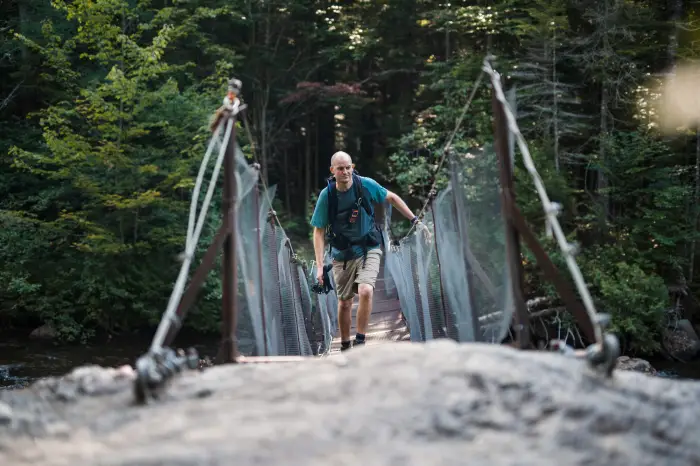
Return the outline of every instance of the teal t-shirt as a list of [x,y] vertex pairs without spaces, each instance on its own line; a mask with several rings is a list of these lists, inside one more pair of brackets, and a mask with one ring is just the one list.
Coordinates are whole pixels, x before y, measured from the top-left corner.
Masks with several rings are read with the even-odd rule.
[[[337,190],[338,207],[337,212],[339,213],[338,232],[342,234],[352,241],[356,241],[360,239],[360,233],[366,230],[372,220],[362,207],[360,216],[365,227],[361,230],[359,222],[351,223],[347,221],[347,211],[344,215],[342,212],[352,208],[352,206],[356,201],[353,185],[350,189],[344,192]],[[326,187],[321,192],[317,201],[311,221],[311,226],[319,228],[325,228],[329,225],[328,216],[328,188]],[[375,204],[380,204],[385,201],[387,194],[387,190],[373,179],[366,177],[360,177],[363,186],[370,195],[370,199],[364,199]],[[358,246],[353,246],[353,257],[361,257],[363,253],[362,247]],[[340,259],[340,251],[332,247],[331,254],[334,259]],[[380,246],[369,248],[374,250]],[[346,218],[339,218],[342,216]]]

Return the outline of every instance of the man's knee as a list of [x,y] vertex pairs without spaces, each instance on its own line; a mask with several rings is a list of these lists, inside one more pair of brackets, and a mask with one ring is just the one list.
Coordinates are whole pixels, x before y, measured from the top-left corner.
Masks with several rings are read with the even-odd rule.
[[345,311],[351,309],[353,304],[353,300],[351,297],[350,299],[344,300],[340,300],[338,301],[339,307],[340,310]]
[[371,299],[373,296],[374,287],[372,285],[365,283],[360,283],[358,287],[358,294],[361,300],[362,299]]

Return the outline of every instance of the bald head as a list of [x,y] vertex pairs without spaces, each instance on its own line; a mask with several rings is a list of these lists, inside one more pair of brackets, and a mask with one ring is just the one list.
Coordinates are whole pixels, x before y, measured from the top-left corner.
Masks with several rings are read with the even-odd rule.
[[335,178],[339,189],[350,187],[352,177],[353,169],[352,159],[351,159],[350,155],[342,151],[337,151],[331,158],[331,166],[330,168],[331,172]]
[[331,167],[335,167],[343,165],[352,165],[352,160],[350,155],[343,151],[335,152],[331,158]]

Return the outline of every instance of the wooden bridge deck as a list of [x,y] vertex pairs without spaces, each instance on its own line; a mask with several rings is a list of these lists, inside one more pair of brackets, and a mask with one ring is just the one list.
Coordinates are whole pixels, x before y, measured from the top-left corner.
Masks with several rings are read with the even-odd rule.
[[[370,320],[366,337],[366,346],[399,341],[410,341],[410,336],[406,323],[402,316],[400,304],[396,292],[387,293],[384,275],[384,262],[383,260],[375,288],[373,303],[373,310],[370,316]],[[352,315],[351,338],[354,338],[356,330],[356,315],[359,298],[356,296],[353,303]],[[330,353],[340,352],[340,336],[338,332],[334,337]]]

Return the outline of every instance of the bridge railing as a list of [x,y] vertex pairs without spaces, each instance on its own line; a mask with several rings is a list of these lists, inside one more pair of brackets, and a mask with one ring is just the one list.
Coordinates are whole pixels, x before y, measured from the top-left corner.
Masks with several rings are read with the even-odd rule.
[[[387,244],[391,244],[387,251],[388,286],[396,289],[410,331],[411,341],[425,341],[437,338],[450,338],[458,341],[501,342],[507,334],[514,310],[504,238],[505,225],[500,208],[497,159],[493,148],[487,147],[462,152],[450,151],[448,168],[449,182],[445,188],[432,195],[422,219],[427,228],[428,235],[417,229],[399,240],[386,237]],[[387,223],[383,231],[389,231]]]
[[[454,150],[449,157],[449,184],[432,197],[422,219],[431,235],[415,231],[398,241],[385,237],[386,250],[385,279],[388,291],[396,290],[413,341],[425,341],[437,338],[450,338],[458,341],[501,342],[507,334],[514,312],[513,298],[505,244],[505,224],[501,212],[497,157],[491,146],[460,153]],[[237,326],[238,351],[245,356],[307,356],[327,354],[337,329],[337,298],[334,291],[324,295],[311,292],[311,285],[316,281],[314,263],[309,268],[295,256],[292,244],[277,219],[271,203],[276,189],[260,188],[258,166],[248,163],[237,148],[238,185],[244,187],[252,186],[238,199],[236,216],[238,284],[237,307],[239,315]],[[391,207],[385,205],[385,234],[391,217]]]
[[295,253],[291,241],[280,224],[272,207],[275,188],[266,189],[260,186],[259,179],[260,174],[257,165],[249,163],[239,154],[237,163],[240,178],[245,184],[254,179],[254,186],[239,200],[236,230],[239,239],[237,255],[238,278],[237,310],[239,314],[237,327],[238,351],[242,356],[310,356],[323,354],[330,350],[333,333],[331,313],[335,311],[334,293],[320,296],[312,293],[309,280],[313,275]]

